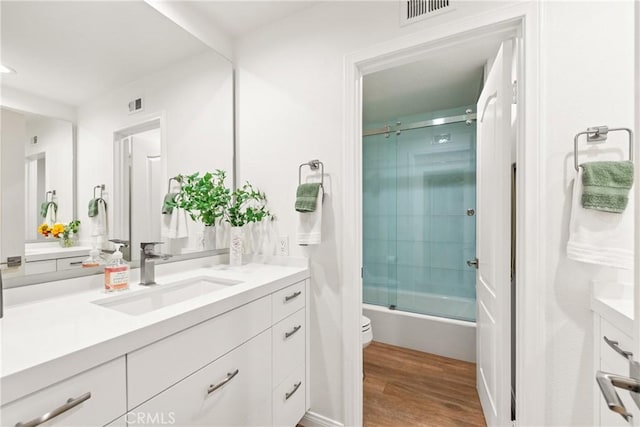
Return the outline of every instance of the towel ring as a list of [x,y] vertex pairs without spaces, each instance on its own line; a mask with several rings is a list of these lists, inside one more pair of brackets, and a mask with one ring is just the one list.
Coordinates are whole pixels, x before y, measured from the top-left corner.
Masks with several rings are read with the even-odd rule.
[[598,126],[596,127],[590,127],[585,131],[577,133],[574,138],[574,166],[577,172],[579,171],[578,150],[579,137],[582,135],[587,135],[587,142],[596,143],[606,142],[609,132],[624,131],[628,133],[629,141],[628,140],[629,148],[629,160],[633,162],[633,133],[631,129],[627,128],[609,128],[606,126]]
[[168,181],[168,188],[167,193],[170,193],[171,191],[171,181],[176,181],[180,187],[180,193],[182,190],[182,184],[181,180],[177,177],[171,177]]
[[[49,190],[51,191],[47,191],[45,195],[45,202],[53,202],[54,197],[56,194],[56,190]],[[51,200],[49,200],[49,195],[51,195]]]
[[[99,200],[101,200],[103,197],[103,192],[105,189],[105,184],[101,184],[101,185],[94,186],[93,191],[93,198]],[[96,189],[100,189],[100,193],[99,197],[96,197]]]
[[324,185],[324,163],[317,159],[315,159],[299,165],[299,185],[303,184],[302,183],[302,168],[307,165],[312,171],[321,170],[321,181],[322,195],[323,201],[325,196]]

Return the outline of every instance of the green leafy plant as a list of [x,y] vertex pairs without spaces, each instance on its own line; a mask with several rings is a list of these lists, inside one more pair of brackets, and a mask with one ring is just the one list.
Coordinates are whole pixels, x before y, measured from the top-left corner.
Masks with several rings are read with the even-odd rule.
[[254,188],[252,184],[246,182],[243,186],[235,190],[232,194],[224,213],[224,220],[234,227],[239,227],[254,222],[258,222],[271,215],[266,206],[266,196],[264,192],[261,192]]
[[226,208],[229,204],[231,200],[231,190],[225,187],[224,182],[226,175],[225,171],[221,170],[217,170],[214,172],[208,172],[201,176],[199,172],[187,176],[179,175],[177,178],[182,185],[182,189],[180,193],[176,198],[174,202],[169,203],[170,206],[184,209],[194,221],[199,221],[208,226],[214,226],[224,216]]

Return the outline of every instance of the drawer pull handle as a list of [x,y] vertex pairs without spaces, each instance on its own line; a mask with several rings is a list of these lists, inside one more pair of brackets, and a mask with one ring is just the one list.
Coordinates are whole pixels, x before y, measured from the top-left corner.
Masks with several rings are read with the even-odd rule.
[[287,339],[292,336],[300,330],[302,326],[300,325],[298,325],[294,327],[292,331],[288,332],[285,333],[285,339]]
[[300,387],[302,383],[301,382],[301,381],[295,384],[293,389],[291,392],[285,393],[285,400],[287,400],[293,396],[297,391]]
[[66,403],[59,407],[37,418],[30,421],[24,423],[18,422],[14,427],[35,427],[40,425],[62,414],[79,405],[85,401],[91,398],[91,392],[88,392],[76,398],[69,398]]
[[640,392],[640,381],[633,378],[625,377],[620,376],[600,371],[596,372],[596,380],[598,384],[607,405],[610,410],[619,414],[628,422],[632,419],[632,414],[628,413],[624,405],[620,399],[615,389],[616,387],[636,393]]
[[83,261],[76,261],[74,262],[70,262],[69,265],[81,265]]
[[610,340],[608,337],[604,336],[603,338],[606,343],[615,351],[624,357],[628,359],[632,359],[633,357],[633,353],[629,351],[624,350],[620,348],[618,341]]
[[213,385],[210,385],[208,389],[207,394],[210,394],[222,387],[229,382],[239,373],[239,369],[237,369],[233,372],[229,373],[227,373],[227,377],[217,384]]
[[302,292],[300,291],[298,291],[288,296],[285,296],[284,301],[287,302],[288,302],[296,298],[302,294]]

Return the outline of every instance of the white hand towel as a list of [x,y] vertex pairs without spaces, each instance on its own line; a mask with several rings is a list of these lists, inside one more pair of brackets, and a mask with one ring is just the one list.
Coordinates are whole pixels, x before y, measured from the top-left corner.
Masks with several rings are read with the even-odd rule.
[[90,218],[91,224],[92,236],[94,237],[101,238],[101,240],[97,239],[95,240],[102,242],[107,240],[108,232],[107,216],[106,207],[106,203],[102,202],[98,202],[98,214],[95,216]]
[[323,192],[321,188],[317,195],[316,208],[314,212],[298,212],[298,222],[296,238],[298,245],[306,245],[321,244],[321,238],[322,209],[323,205],[322,200]]
[[574,181],[569,240],[567,244],[567,254],[569,258],[580,262],[596,264],[617,268],[628,269],[633,269],[634,259],[634,226],[633,222],[634,212],[633,191],[629,193],[629,202],[624,212],[620,214],[582,208],[581,199],[583,190],[582,175],[581,167]]
[[53,204],[49,204],[47,208],[46,216],[44,221],[52,227],[57,221],[57,209],[55,205]]
[[188,231],[188,224],[186,211],[177,207],[173,209],[171,214],[162,214],[162,236],[168,239],[178,239],[187,238],[189,234]]

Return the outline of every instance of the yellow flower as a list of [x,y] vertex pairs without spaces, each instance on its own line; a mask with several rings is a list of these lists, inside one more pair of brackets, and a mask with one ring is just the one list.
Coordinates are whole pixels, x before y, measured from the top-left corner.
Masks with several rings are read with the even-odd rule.
[[61,234],[65,231],[65,227],[64,225],[60,223],[56,223],[51,230],[51,232],[53,235],[53,236],[57,238]]
[[47,223],[44,223],[40,225],[37,230],[39,234],[41,234],[46,237],[47,237],[51,230],[48,225]]

